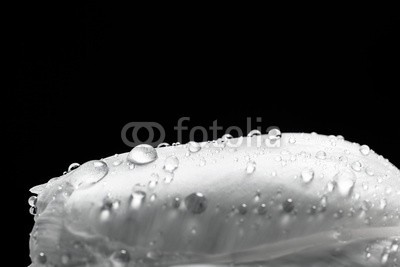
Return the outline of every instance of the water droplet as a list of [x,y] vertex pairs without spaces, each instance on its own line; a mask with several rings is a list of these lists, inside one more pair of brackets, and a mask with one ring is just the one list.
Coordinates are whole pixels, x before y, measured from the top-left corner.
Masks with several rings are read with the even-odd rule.
[[147,251],[146,257],[150,259],[156,260],[158,258],[158,254],[157,253],[153,251],[149,251],[148,253]]
[[177,157],[175,156],[170,156],[165,160],[164,165],[164,169],[168,172],[172,173],[173,172],[177,169],[179,165],[179,161]]
[[80,166],[80,164],[78,163],[73,163],[69,165],[67,173],[68,172],[70,172],[74,170]]
[[314,178],[314,171],[312,169],[308,168],[304,169],[301,173],[301,177],[303,182],[306,183],[310,183]]
[[44,254],[46,253],[40,252],[37,257],[37,259],[38,263],[42,264],[46,264],[47,260],[47,256]]
[[287,200],[283,202],[282,207],[283,211],[287,212],[288,213],[292,212],[294,209],[294,203],[292,199],[290,198],[288,199]]
[[238,210],[239,214],[244,215],[247,213],[247,205],[243,203],[244,204],[239,205]]
[[64,265],[66,265],[70,262],[71,256],[67,254],[63,255],[61,257],[61,263]]
[[252,130],[248,133],[247,137],[260,136],[261,134],[261,132],[260,131],[255,129],[256,130]]
[[327,188],[328,192],[333,192],[336,186],[336,182],[334,181],[329,181],[327,184]]
[[37,214],[37,210],[36,207],[30,207],[29,212],[31,215],[36,215]]
[[268,131],[267,139],[265,141],[266,146],[269,147],[280,147],[281,132],[280,131],[278,128],[274,128]]
[[365,145],[362,145],[359,150],[361,154],[365,156],[369,155],[370,151],[370,150],[369,146]]
[[132,193],[131,198],[131,206],[133,209],[137,209],[141,207],[144,202],[146,197],[146,193],[142,191],[136,191]]
[[37,200],[37,196],[31,196],[30,198],[29,196],[28,203],[31,207],[35,207],[36,205]]
[[190,143],[189,141],[188,148],[188,149],[191,153],[195,153],[201,150],[201,145],[199,143],[192,141]]
[[171,183],[173,180],[173,173],[166,173],[164,178],[164,182],[167,184]]
[[152,194],[150,197],[150,201],[153,202],[157,199],[157,195],[156,194]]
[[335,176],[337,185],[338,191],[342,196],[350,196],[352,193],[354,186],[356,178],[354,174],[350,171],[344,171],[340,172]]
[[366,166],[365,171],[369,176],[374,176],[374,172],[371,167],[367,167]]
[[124,249],[122,249],[113,253],[112,258],[113,260],[118,262],[121,263],[127,263],[131,261],[130,255],[128,251]]
[[273,128],[268,131],[268,136],[270,136],[270,139],[280,139],[281,137],[281,130],[280,132],[279,128]]
[[387,205],[387,200],[384,198],[383,197],[380,201],[380,209],[385,209]]
[[389,257],[389,253],[386,251],[385,250],[381,256],[381,264],[384,265],[388,262]]
[[323,195],[320,201],[320,203],[321,211],[325,211],[327,207],[328,203],[328,199],[327,196]]
[[326,156],[326,152],[322,151],[318,151],[316,154],[316,158],[321,160],[325,160],[327,155]]
[[203,157],[201,160],[200,158],[200,162],[199,165],[201,166],[205,166],[206,165],[206,161]]
[[150,182],[149,180],[148,187],[152,189],[153,189],[158,185],[158,181],[156,180],[151,180]]
[[391,245],[390,250],[392,252],[396,253],[399,249],[399,245],[396,240],[394,240]]
[[107,197],[104,198],[103,201],[102,209],[105,210],[116,210],[120,207],[121,201],[119,200],[114,199],[107,196]]
[[288,140],[289,144],[295,144],[296,142],[296,141],[295,137],[291,136],[291,138],[290,136]]
[[267,205],[265,203],[261,203],[258,207],[257,209],[257,213],[260,215],[265,215],[267,212]]
[[135,164],[147,164],[152,162],[156,160],[158,156],[155,148],[149,145],[145,144],[141,144],[133,148],[129,153],[127,159],[131,162]]
[[254,172],[256,168],[256,163],[253,161],[249,161],[246,166],[246,173],[249,174],[255,173]]
[[194,214],[199,214],[205,211],[207,207],[208,203],[206,202],[208,202],[205,196],[201,193],[192,193],[185,198],[184,202],[187,209],[188,210]]
[[355,171],[360,172],[362,168],[362,166],[361,162],[357,161],[356,161],[351,164],[351,168]]
[[234,137],[230,134],[225,134],[220,138],[224,141],[228,141],[228,140],[233,138]]
[[120,166],[118,165],[122,164],[123,161],[121,160],[116,160],[113,162],[113,166]]
[[161,143],[157,145],[157,148],[167,147],[170,146],[168,143],[164,142],[165,143]]
[[177,209],[179,208],[181,203],[181,199],[179,197],[175,197],[174,199],[173,197],[172,203],[171,207],[172,205],[172,207]]

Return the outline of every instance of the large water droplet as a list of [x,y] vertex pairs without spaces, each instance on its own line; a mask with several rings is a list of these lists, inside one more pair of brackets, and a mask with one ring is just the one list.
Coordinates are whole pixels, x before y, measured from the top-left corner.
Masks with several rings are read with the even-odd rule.
[[301,173],[301,177],[303,182],[306,183],[310,183],[314,178],[314,171],[312,169],[308,168],[304,169]]
[[194,214],[199,214],[205,211],[207,207],[208,203],[206,202],[208,202],[205,196],[201,193],[192,193],[185,198],[184,202],[187,209],[188,210]]
[[369,155],[370,151],[370,150],[369,146],[365,145],[362,145],[359,150],[361,154],[365,156]]
[[179,161],[177,157],[175,156],[170,156],[165,160],[164,165],[164,169],[168,172],[173,172],[177,169],[179,165]]
[[255,173],[254,172],[256,168],[256,163],[253,161],[249,161],[246,166],[246,173],[249,174]]
[[164,142],[159,144],[158,143],[157,148],[167,147],[170,146],[168,143]]
[[141,144],[133,148],[129,153],[127,159],[131,162],[135,164],[147,164],[152,162],[156,160],[158,156],[155,148],[149,145],[145,144]]
[[261,134],[261,132],[260,131],[255,129],[256,130],[252,130],[248,133],[247,137],[260,136]]
[[142,206],[144,202],[146,197],[146,193],[142,191],[134,191],[131,196],[131,207],[134,209],[138,209]]
[[96,161],[91,161],[84,164],[78,169],[74,172],[77,174],[73,177],[73,182],[77,187],[93,185],[103,179],[108,173],[109,169],[105,161],[99,160],[94,160]]
[[188,143],[188,149],[191,153],[195,153],[201,150],[201,145],[199,143],[192,141]]
[[267,139],[265,141],[266,146],[269,147],[280,147],[281,132],[280,131],[278,128],[274,128],[268,131]]
[[37,196],[32,196],[28,199],[28,203],[31,207],[35,207],[36,205],[37,200]]
[[68,168],[68,172],[72,172],[70,171],[74,170],[80,166],[80,164],[78,163],[74,163],[70,164]]
[[352,193],[354,186],[356,178],[353,172],[349,171],[344,171],[340,172],[335,176],[337,185],[338,191],[342,196],[350,196]]

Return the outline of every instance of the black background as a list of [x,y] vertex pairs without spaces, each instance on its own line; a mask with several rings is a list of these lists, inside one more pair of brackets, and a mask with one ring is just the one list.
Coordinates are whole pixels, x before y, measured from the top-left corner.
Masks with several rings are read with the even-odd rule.
[[[7,130],[11,135],[5,146],[12,144],[14,171],[11,180],[16,183],[15,191],[24,196],[18,197],[18,227],[17,236],[20,258],[27,266],[28,258],[28,240],[33,221],[28,212],[28,188],[62,174],[72,162],[82,162],[128,151],[120,136],[122,127],[130,121],[156,121],[164,126],[169,144],[175,142],[177,137],[173,128],[181,116],[190,117],[189,127],[200,125],[207,127],[215,120],[225,128],[234,124],[246,131],[246,118],[250,116],[257,127],[279,126],[283,132],[315,132],[328,135],[342,135],[348,140],[368,145],[400,167],[399,140],[398,98],[394,92],[399,90],[400,34],[399,18],[388,14],[343,14],[325,15],[302,14],[295,16],[283,12],[273,17],[274,11],[265,12],[196,12],[192,11],[156,13],[151,10],[128,9],[97,5],[75,6],[39,6],[35,5],[20,9],[15,29],[17,44],[17,79],[10,93],[11,112],[6,114]],[[255,123],[255,117],[262,117],[262,124]]]

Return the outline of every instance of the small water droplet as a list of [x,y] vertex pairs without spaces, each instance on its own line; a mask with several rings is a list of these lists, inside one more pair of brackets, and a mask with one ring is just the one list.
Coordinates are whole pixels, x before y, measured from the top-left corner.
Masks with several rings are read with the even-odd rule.
[[150,182],[149,180],[148,187],[152,189],[153,189],[158,185],[158,181],[156,180],[151,180]]
[[131,259],[128,251],[124,249],[122,249],[113,253],[112,258],[113,260],[118,262],[121,263],[129,263]]
[[201,166],[205,166],[206,165],[206,161],[203,157],[201,160],[200,158],[200,162],[199,165]]
[[149,145],[145,144],[141,144],[133,148],[129,153],[127,159],[131,162],[135,164],[147,164],[152,162],[156,160],[158,156],[155,148]]
[[181,199],[178,197],[174,197],[176,198],[173,198],[171,206],[174,208],[178,209],[179,208],[181,203]]
[[123,161],[121,160],[116,160],[113,162],[113,166],[120,166],[118,165],[122,164]]
[[301,173],[301,177],[303,182],[306,183],[310,183],[314,178],[314,171],[312,169],[308,168],[304,169]]
[[328,203],[328,199],[327,196],[323,195],[320,201],[320,203],[321,211],[325,211],[327,207]]
[[351,164],[351,168],[355,171],[360,172],[362,168],[362,166],[361,162],[357,161],[356,161]]
[[185,198],[184,202],[187,209],[188,210],[194,214],[199,214],[205,211],[207,207],[208,203],[208,202],[205,196],[201,193],[192,193]]
[[288,140],[289,144],[295,144],[296,142],[296,141],[295,137],[291,136],[291,138],[290,136]]
[[283,211],[287,212],[288,213],[292,212],[294,209],[294,203],[292,199],[290,198],[288,199],[287,200],[283,202],[282,207]]
[[266,146],[269,147],[280,147],[281,132],[280,131],[278,128],[271,128],[268,133],[267,138],[265,141]]
[[228,141],[228,140],[233,138],[234,137],[230,134],[225,134],[220,138],[224,141]]
[[336,186],[336,182],[334,181],[329,181],[327,184],[327,188],[328,192],[333,192]]
[[190,143],[189,141],[188,148],[188,149],[191,153],[195,153],[201,150],[201,145],[199,143],[192,141]]
[[384,265],[388,262],[389,257],[389,253],[390,252],[384,251],[381,256],[381,264]]
[[350,196],[352,193],[356,179],[354,173],[353,173],[350,171],[343,171],[341,172],[340,172],[335,176],[336,178],[337,187],[339,192],[342,196]]
[[239,205],[238,210],[239,214],[244,215],[247,213],[247,205],[243,203],[244,204]]
[[362,145],[359,150],[361,154],[365,156],[369,155],[370,151],[370,149],[368,145]]
[[131,206],[133,209],[137,209],[141,207],[144,202],[146,197],[146,193],[142,191],[136,191],[132,193],[131,198]]
[[36,207],[30,207],[29,212],[31,215],[36,215],[37,214],[37,210]]
[[387,200],[384,198],[383,197],[380,201],[380,209],[382,209],[382,210],[386,208],[387,204]]
[[29,196],[28,203],[31,207],[35,207],[37,202],[37,196],[31,196],[30,198]]
[[37,257],[37,259],[38,263],[42,264],[46,264],[47,260],[47,256],[44,254],[46,253],[40,252]]
[[321,160],[325,160],[327,155],[326,156],[326,152],[322,151],[318,151],[316,154],[316,158]]
[[256,168],[256,163],[253,161],[249,161],[246,166],[246,173],[249,174],[255,173],[254,172]]
[[80,166],[80,164],[78,163],[73,163],[69,165],[67,173],[68,172],[70,172],[74,170]]
[[173,173],[166,173],[164,179],[164,183],[168,184],[172,182],[174,177]]
[[168,172],[172,173],[173,172],[177,169],[179,165],[179,161],[177,157],[175,156],[171,156],[167,157],[164,163],[164,169]]
[[261,132],[260,131],[255,129],[256,130],[252,130],[248,133],[247,137],[260,136],[261,134]]
[[257,209],[257,213],[260,215],[265,215],[267,212],[267,205],[265,203],[261,203],[258,207]]
[[150,197],[150,201],[153,202],[157,199],[157,195],[156,194],[152,194]]
[[65,254],[61,256],[61,263],[64,265],[66,265],[70,262],[71,256],[67,254]]

